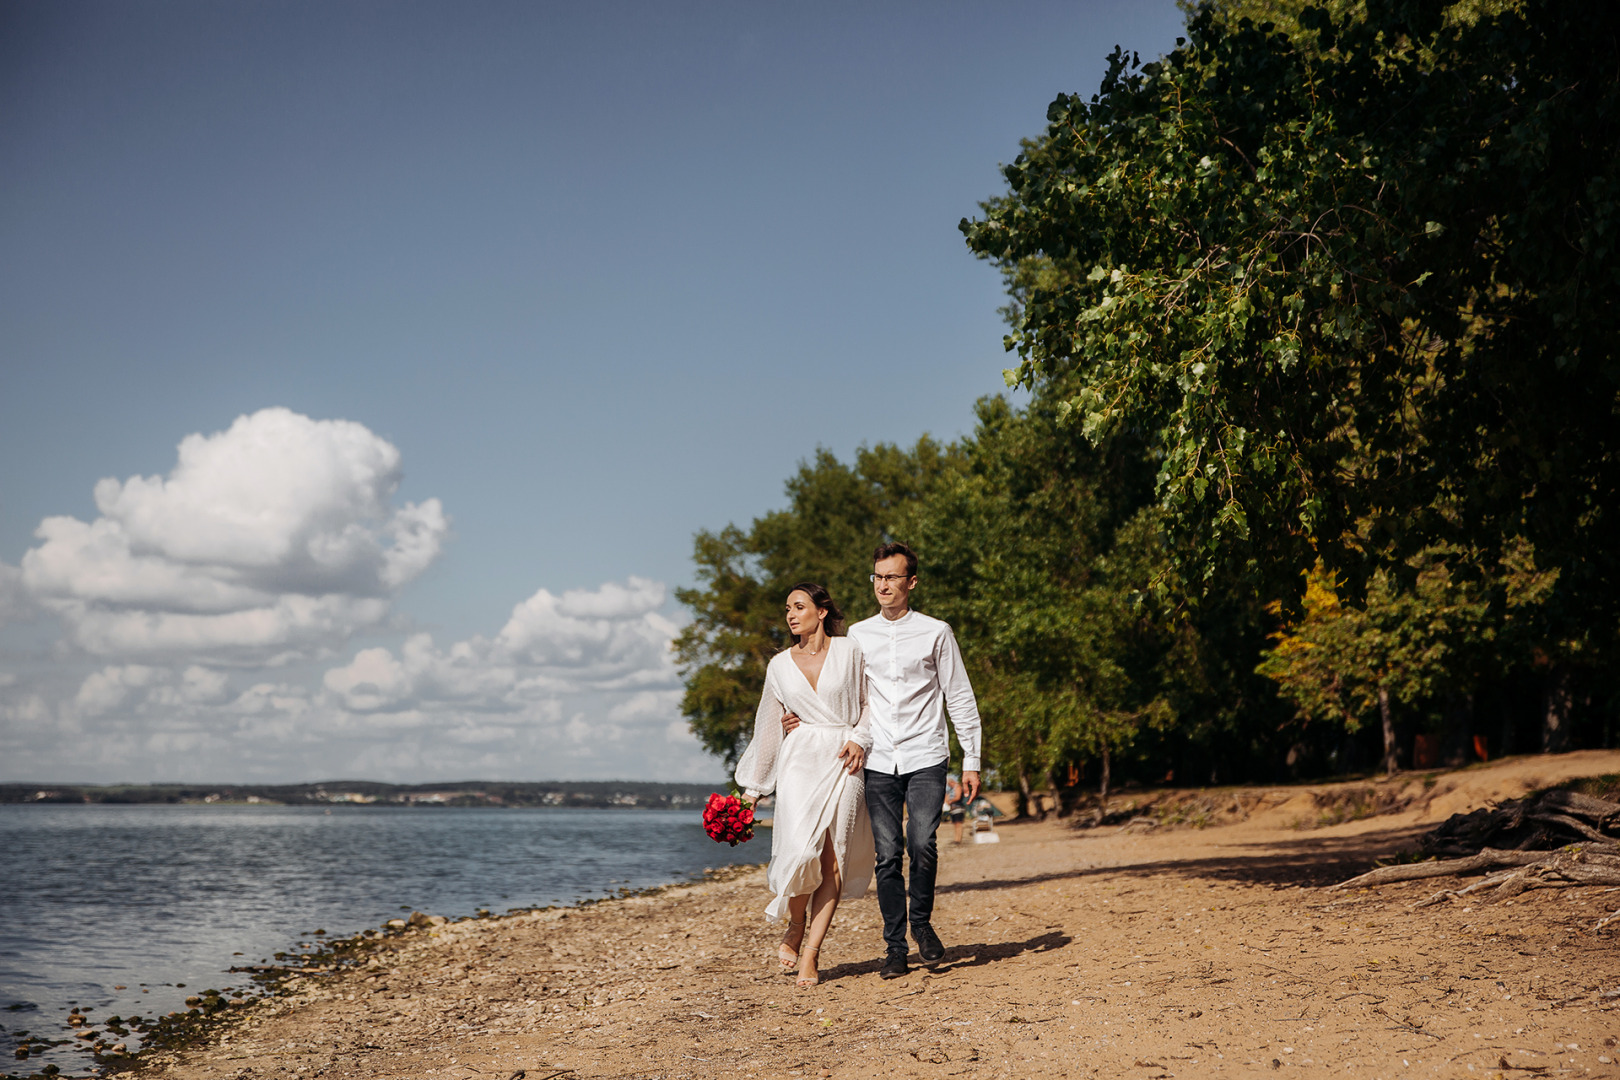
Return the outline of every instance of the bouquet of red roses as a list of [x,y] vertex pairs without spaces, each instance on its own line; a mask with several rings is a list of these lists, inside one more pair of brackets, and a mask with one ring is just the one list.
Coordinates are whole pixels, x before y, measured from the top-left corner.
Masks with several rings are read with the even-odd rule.
[[704,826],[708,835],[717,842],[727,842],[733,847],[752,838],[754,818],[753,803],[737,794],[725,795],[714,793],[710,797],[703,813]]

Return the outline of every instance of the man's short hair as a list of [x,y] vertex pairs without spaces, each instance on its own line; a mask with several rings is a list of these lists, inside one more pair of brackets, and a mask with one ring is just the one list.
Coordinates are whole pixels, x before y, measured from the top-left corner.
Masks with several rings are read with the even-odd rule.
[[898,555],[905,557],[908,577],[915,577],[917,573],[918,560],[912,549],[906,544],[899,542],[890,542],[880,545],[876,550],[873,557],[873,563]]

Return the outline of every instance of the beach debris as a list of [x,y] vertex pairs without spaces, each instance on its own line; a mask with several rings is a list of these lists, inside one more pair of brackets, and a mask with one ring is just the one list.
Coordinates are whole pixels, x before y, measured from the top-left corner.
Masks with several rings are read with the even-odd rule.
[[1569,790],[1552,790],[1464,814],[1455,814],[1421,840],[1425,853],[1437,856],[1460,856],[1474,854],[1487,847],[1517,850],[1548,850],[1581,840],[1620,851],[1620,803]]
[[[1422,838],[1421,846],[1428,860],[1381,866],[1331,887],[1337,890],[1367,887],[1439,877],[1487,874],[1467,887],[1440,891],[1412,905],[1414,909],[1464,897],[1489,889],[1496,899],[1508,899],[1529,889],[1591,885],[1620,886],[1620,803],[1574,791],[1552,790],[1452,817]],[[1597,921],[1596,930],[1620,917],[1620,909]]]

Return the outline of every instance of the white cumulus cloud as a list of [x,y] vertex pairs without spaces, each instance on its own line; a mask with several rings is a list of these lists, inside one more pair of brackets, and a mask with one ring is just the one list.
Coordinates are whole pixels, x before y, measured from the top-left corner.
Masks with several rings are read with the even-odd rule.
[[224,431],[184,437],[168,474],[102,480],[95,487],[95,517],[46,517],[17,567],[0,564],[0,624],[45,613],[61,623],[62,637],[53,650],[0,651],[0,780],[49,775],[62,780],[301,780],[363,776],[384,780],[606,778],[707,779],[720,772],[679,717],[680,683],[670,645],[680,626],[665,613],[665,584],[640,577],[556,592],[541,587],[514,605],[500,627],[443,646],[427,633],[401,634],[389,621],[400,591],[440,557],[450,528],[440,501],[401,502],[399,449],[357,422],[312,419],[281,407],[241,416]]
[[[426,633],[411,636],[399,650],[368,648],[323,675],[325,699],[346,729],[394,732],[393,751],[366,754],[365,761],[397,761],[407,745],[437,746],[441,761],[462,760],[470,767],[509,769],[523,759],[532,775],[647,775],[709,775],[715,767],[705,758],[679,715],[680,685],[670,646],[679,626],[661,613],[667,591],[660,582],[635,578],[557,594],[543,588],[515,606],[504,627],[492,638],[477,636],[441,650]],[[508,757],[480,757],[472,751],[483,746],[493,755],[503,746]]]
[[595,590],[570,590],[558,596],[543,588],[517,606],[495,640],[496,651],[501,657],[536,670],[544,677],[573,684],[606,687],[667,683],[675,677],[670,643],[678,627],[657,612],[665,601],[665,587],[660,583],[632,576],[625,584],[609,583]]
[[151,666],[133,665],[111,665],[93,673],[84,680],[75,699],[75,704],[79,713],[86,716],[99,716],[125,705],[133,693],[143,690],[165,675],[160,669]]
[[482,641],[460,643],[445,651],[436,649],[429,634],[416,634],[407,639],[397,658],[388,648],[362,649],[349,664],[326,671],[322,682],[347,711],[359,712],[397,711],[425,704],[502,711],[520,707],[509,699],[518,679],[514,668],[491,660],[491,649]]
[[289,664],[270,680],[248,666],[199,658],[102,662],[67,685],[49,672],[0,677],[0,765],[0,778],[43,773],[81,779],[304,779],[366,777],[386,780],[602,778],[711,779],[720,769],[702,750],[679,714],[681,686],[669,646],[679,627],[661,611],[665,590],[658,582],[635,579],[558,593],[542,589],[518,604],[499,631],[440,646],[426,633],[411,634],[395,647],[360,647],[347,662],[325,667]]
[[222,672],[195,665],[188,666],[181,670],[144,664],[106,665],[86,677],[73,700],[74,710],[79,717],[96,717],[117,711],[142,712],[153,706],[168,710],[227,704],[233,698],[228,677]]
[[594,590],[569,590],[559,596],[543,588],[515,607],[504,628],[492,639],[476,637],[439,650],[427,634],[412,635],[397,654],[386,648],[364,648],[347,664],[326,671],[322,684],[347,711],[363,713],[417,709],[441,710],[522,711],[537,700],[589,691],[632,692],[645,686],[670,688],[677,680],[669,645],[678,627],[657,610],[664,604],[664,585],[632,576],[626,583],[607,583]]
[[0,627],[19,618],[29,610],[31,604],[23,587],[20,569],[0,562]]
[[[357,422],[311,419],[280,407],[240,417],[224,432],[188,435],[180,444],[177,463],[167,476],[101,480],[94,490],[99,517],[88,523],[69,517],[47,517],[35,533],[40,543],[23,555],[19,587],[28,599],[60,615],[79,648],[100,656],[181,655],[258,662],[313,654],[385,619],[398,589],[422,573],[441,552],[450,525],[438,500],[392,505],[402,474],[399,450]],[[4,611],[6,579],[0,567],[0,611]]]

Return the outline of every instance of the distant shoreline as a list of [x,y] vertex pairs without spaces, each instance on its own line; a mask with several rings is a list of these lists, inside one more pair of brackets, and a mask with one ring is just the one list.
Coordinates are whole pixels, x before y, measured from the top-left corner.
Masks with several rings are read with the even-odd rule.
[[685,810],[700,808],[720,785],[636,781],[520,782],[472,781],[407,785],[341,780],[299,784],[175,784],[117,785],[0,783],[0,804],[81,804],[148,805],[222,804],[301,806],[557,807]]

